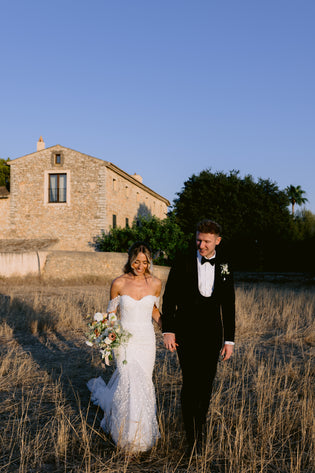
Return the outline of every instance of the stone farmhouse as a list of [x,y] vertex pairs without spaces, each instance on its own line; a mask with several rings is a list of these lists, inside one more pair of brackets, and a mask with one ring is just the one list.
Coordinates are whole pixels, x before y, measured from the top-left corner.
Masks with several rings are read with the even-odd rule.
[[3,191],[0,195],[0,239],[26,240],[39,239],[55,242],[53,248],[59,250],[93,251],[93,239],[103,231],[107,232],[113,227],[126,227],[141,216],[152,215],[162,219],[166,217],[169,201],[142,183],[141,175],[130,175],[110,162],[58,145],[47,148],[41,136],[37,144],[37,151],[10,161],[10,193]]

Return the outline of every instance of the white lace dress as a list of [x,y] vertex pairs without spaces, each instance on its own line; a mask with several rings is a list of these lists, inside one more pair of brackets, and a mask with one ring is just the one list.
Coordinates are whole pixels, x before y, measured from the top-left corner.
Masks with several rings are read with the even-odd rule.
[[[121,323],[123,328],[132,334],[126,346],[115,350],[115,356],[117,367],[107,386],[101,377],[90,380],[87,385],[92,394],[91,399],[95,404],[100,406],[104,412],[104,417],[100,425],[106,433],[110,433],[114,441],[119,447],[132,452],[138,452],[150,450],[160,436],[156,415],[156,407],[155,392],[152,380],[152,375],[155,359],[155,335],[152,320],[153,305],[158,305],[158,298],[149,294],[138,301],[127,295],[122,295],[109,302],[113,306],[113,302],[120,303]],[[122,363],[126,358],[127,364]]]

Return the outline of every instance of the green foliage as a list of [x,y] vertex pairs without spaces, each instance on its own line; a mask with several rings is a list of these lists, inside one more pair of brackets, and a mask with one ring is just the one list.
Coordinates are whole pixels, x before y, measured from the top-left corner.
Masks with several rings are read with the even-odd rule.
[[311,211],[307,210],[303,210],[296,214],[294,221],[296,233],[296,239],[300,240],[304,240],[309,239],[315,237],[315,215]]
[[10,189],[10,168],[7,164],[10,160],[10,158],[6,159],[8,160],[0,159],[0,186],[6,186],[9,191]]
[[220,172],[213,173],[209,170],[204,170],[198,175],[191,176],[185,183],[174,204],[174,213],[178,224],[185,233],[193,231],[197,222],[204,218],[209,218],[216,221],[222,225],[223,233],[223,247],[230,252],[235,268],[247,270],[277,270],[287,264],[287,249],[292,247],[291,242],[298,236],[295,222],[290,213],[288,207],[288,197],[286,192],[279,189],[277,184],[268,179],[259,179],[255,181],[252,176],[248,175],[242,178],[236,170],[231,171],[227,174]]
[[234,170],[227,174],[220,172],[213,173],[209,170],[205,170],[198,175],[194,175],[185,182],[182,190],[175,201],[174,210],[177,221],[184,232],[191,231],[199,220],[209,217],[222,225],[224,238],[228,240],[238,237],[247,238],[258,240],[267,235],[286,235],[291,224],[290,217],[287,207],[287,196],[285,192],[279,190],[276,184],[268,179],[259,179],[256,183],[250,174],[241,179],[239,172]]
[[186,248],[188,244],[188,239],[176,223],[173,216],[170,216],[165,219],[161,220],[156,217],[142,217],[139,221],[134,221],[131,228],[115,228],[110,230],[108,234],[103,233],[94,239],[94,245],[97,251],[126,252],[135,241],[145,241],[151,248],[155,264],[166,265],[171,264],[177,251]]
[[303,197],[303,194],[305,194],[305,191],[299,186],[300,185],[296,186],[291,185],[286,188],[286,193],[290,203],[291,203],[292,207],[292,215],[294,215],[294,210],[295,204],[300,206],[300,205],[307,202],[309,200],[305,197]]

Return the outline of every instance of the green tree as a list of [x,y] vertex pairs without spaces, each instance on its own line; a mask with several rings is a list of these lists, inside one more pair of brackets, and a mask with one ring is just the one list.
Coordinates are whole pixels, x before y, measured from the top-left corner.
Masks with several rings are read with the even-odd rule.
[[296,239],[301,240],[309,239],[315,237],[315,215],[310,211],[304,209],[298,212],[297,211],[294,221],[295,226],[296,230]]
[[222,172],[213,173],[209,170],[205,170],[198,175],[191,176],[184,184],[183,188],[174,202],[174,212],[176,216],[176,220],[185,233],[191,231],[199,220],[206,218],[211,218],[222,225],[225,238],[230,239],[240,235],[253,237],[257,239],[271,231],[275,234],[281,234],[289,224],[290,216],[287,207],[287,197],[285,192],[280,190],[276,184],[268,179],[259,179],[256,183],[251,175],[241,178],[238,171],[234,170],[226,174]]
[[148,243],[151,248],[155,264],[169,265],[172,262],[176,253],[180,249],[184,249],[188,244],[188,240],[176,222],[174,216],[170,215],[165,219],[161,220],[156,217],[143,217],[134,221],[131,228],[113,228],[106,235],[105,231],[94,239],[94,246],[97,251],[103,251],[126,252],[134,241],[144,241]]
[[230,251],[235,265],[238,269],[273,269],[274,261],[278,261],[281,248],[285,247],[284,242],[291,239],[294,224],[287,205],[288,201],[286,192],[279,189],[277,184],[268,179],[258,179],[256,182],[250,174],[242,178],[237,170],[230,171],[229,173],[219,172],[212,173],[211,170],[204,170],[198,175],[193,175],[185,182],[181,192],[177,193],[178,198],[174,202],[174,212],[177,222],[185,233],[193,231],[197,222],[204,218],[211,218],[222,225],[223,233],[223,247]]
[[303,193],[304,195],[305,193],[304,189],[303,191],[300,185],[296,186],[291,185],[286,188],[286,192],[290,202],[292,206],[292,215],[294,215],[294,211],[295,205],[301,205],[308,201],[307,197],[303,197]]
[[6,186],[9,191],[10,189],[10,168],[7,164],[10,160],[10,158],[6,159],[8,160],[0,159],[0,186]]

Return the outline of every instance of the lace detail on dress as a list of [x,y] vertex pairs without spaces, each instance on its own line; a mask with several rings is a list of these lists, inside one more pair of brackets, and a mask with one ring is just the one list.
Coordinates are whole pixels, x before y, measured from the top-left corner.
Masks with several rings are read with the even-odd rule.
[[[109,307],[111,311],[120,304],[121,319],[122,327],[132,334],[126,346],[117,348],[114,352],[117,367],[107,386],[101,377],[88,381],[88,387],[92,393],[91,401],[100,406],[105,413],[101,425],[105,432],[110,433],[115,443],[125,450],[132,452],[146,451],[153,447],[160,436],[156,414],[155,392],[152,377],[155,358],[155,336],[152,321],[152,314],[153,306],[158,303],[158,298],[152,295],[148,295],[139,300],[134,299],[127,295],[121,295],[110,301]],[[127,364],[123,363],[126,358]]]
[[126,365],[124,370],[120,374],[120,378],[112,400],[110,418],[104,416],[102,426],[105,431],[110,431],[112,437],[115,443],[121,447],[130,451],[145,451],[153,447],[159,437],[159,431],[156,416],[156,410],[154,386],[151,380],[136,362],[132,361]]
[[119,304],[120,298],[120,296],[118,296],[113,299],[110,300],[107,307],[107,312],[114,312],[117,308]]

